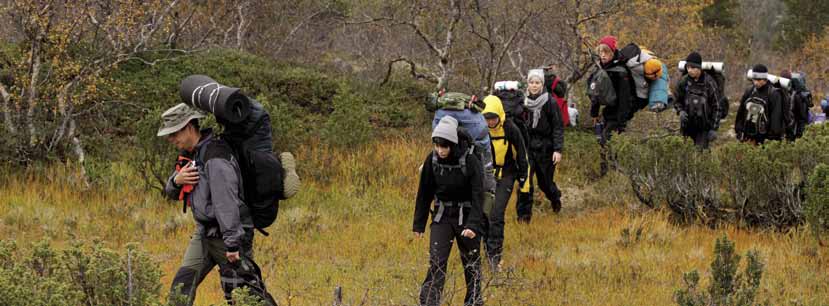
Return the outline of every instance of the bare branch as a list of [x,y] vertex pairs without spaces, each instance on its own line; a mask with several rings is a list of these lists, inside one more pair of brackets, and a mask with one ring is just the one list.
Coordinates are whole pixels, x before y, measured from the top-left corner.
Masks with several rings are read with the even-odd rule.
[[401,57],[393,60],[388,63],[388,67],[387,72],[380,84],[380,86],[384,86],[388,82],[393,71],[393,67],[395,63],[402,62],[408,64],[410,68],[410,73],[412,77],[418,80],[426,80],[434,83],[438,83],[438,81],[435,77],[423,74],[417,72],[417,65],[412,61],[406,58]]

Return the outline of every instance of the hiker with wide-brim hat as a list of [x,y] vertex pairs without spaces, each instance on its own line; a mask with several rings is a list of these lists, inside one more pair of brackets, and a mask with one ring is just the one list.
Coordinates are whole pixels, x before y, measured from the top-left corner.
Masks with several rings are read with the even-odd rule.
[[233,289],[240,287],[250,287],[252,293],[257,294],[269,305],[277,305],[265,289],[258,266],[253,262],[253,226],[252,219],[243,198],[243,187],[238,164],[229,145],[222,139],[213,135],[212,129],[199,129],[199,120],[207,115],[183,103],[169,109],[162,114],[163,123],[156,136],[163,137],[180,151],[176,169],[167,181],[164,190],[165,195],[171,199],[181,201],[183,211],[190,210],[196,222],[196,232],[192,235],[183,257],[181,265],[173,279],[170,296],[170,301],[178,301],[177,296],[185,296],[185,305],[192,305],[198,285],[215,266],[219,266],[223,291],[226,299],[230,302]]
[[431,211],[432,215],[429,239],[429,254],[430,266],[420,292],[420,305],[436,306],[442,303],[441,298],[446,279],[447,265],[453,243],[457,244],[463,266],[467,286],[464,305],[483,305],[481,279],[480,245],[483,232],[483,174],[479,159],[473,154],[469,154],[467,150],[473,141],[471,137],[463,139],[459,137],[457,120],[450,116],[444,116],[433,131],[432,138],[434,148],[425,159],[421,173],[414,214],[413,231],[416,237],[422,237]]

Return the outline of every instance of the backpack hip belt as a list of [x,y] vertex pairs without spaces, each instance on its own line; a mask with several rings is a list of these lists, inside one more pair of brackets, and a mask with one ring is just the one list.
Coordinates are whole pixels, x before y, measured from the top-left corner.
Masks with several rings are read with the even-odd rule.
[[459,226],[463,225],[463,219],[464,217],[463,208],[472,208],[470,201],[457,202],[453,201],[443,201],[435,199],[436,206],[438,206],[437,211],[433,219],[434,222],[439,222],[442,218],[445,211],[445,207],[459,207],[459,220],[458,224]]

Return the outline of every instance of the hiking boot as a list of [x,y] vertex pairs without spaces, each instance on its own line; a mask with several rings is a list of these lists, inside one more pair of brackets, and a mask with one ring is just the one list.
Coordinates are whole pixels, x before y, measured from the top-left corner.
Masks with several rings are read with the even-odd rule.
[[285,172],[283,182],[283,197],[287,199],[295,195],[299,191],[301,184],[298,174],[296,172],[296,162],[294,156],[289,152],[284,152],[279,155],[280,161]]
[[531,215],[527,215],[523,216],[518,216],[517,219],[518,223],[521,224],[529,224],[531,221]]
[[560,199],[558,199],[556,200],[551,202],[552,208],[554,212],[554,213],[558,214],[561,210],[562,206],[562,203]]

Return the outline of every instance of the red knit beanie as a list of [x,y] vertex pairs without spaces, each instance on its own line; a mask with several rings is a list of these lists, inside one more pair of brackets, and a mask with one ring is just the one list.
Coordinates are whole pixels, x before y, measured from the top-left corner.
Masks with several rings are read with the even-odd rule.
[[602,37],[599,41],[599,44],[603,44],[608,46],[614,52],[618,51],[617,50],[617,41],[616,37],[610,35]]

